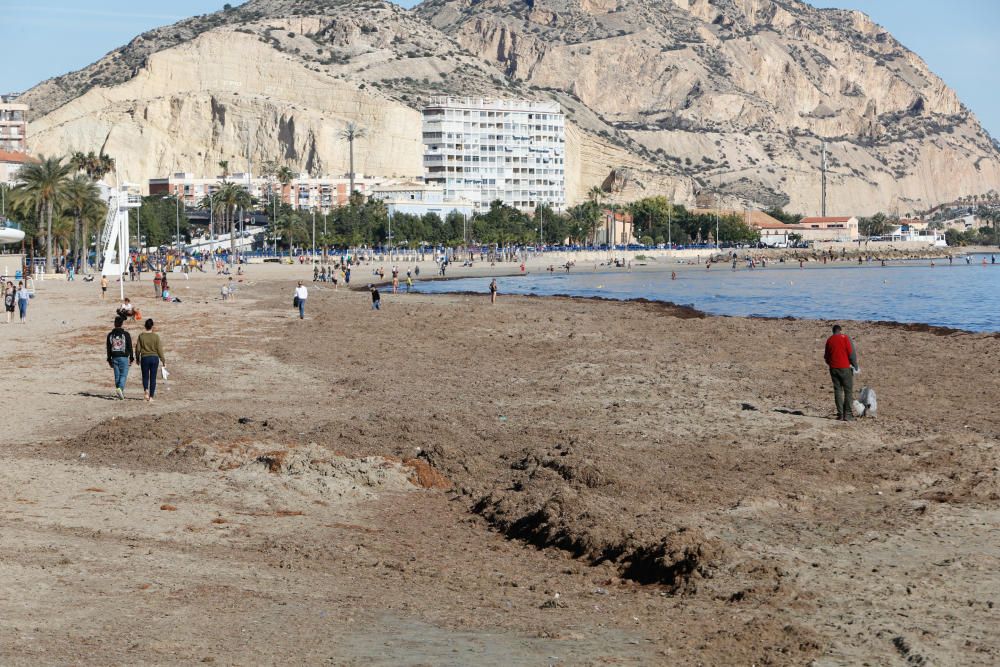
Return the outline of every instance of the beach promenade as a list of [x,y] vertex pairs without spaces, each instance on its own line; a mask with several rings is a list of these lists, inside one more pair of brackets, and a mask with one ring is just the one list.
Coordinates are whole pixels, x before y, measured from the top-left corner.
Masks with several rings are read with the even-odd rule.
[[[129,296],[160,331],[171,371],[154,404],[143,403],[138,368],[132,367],[125,401],[115,401],[103,343],[117,305],[115,284],[102,304],[97,283],[45,281],[24,324],[0,324],[6,416],[3,420],[0,573],[8,592],[0,602],[0,662],[7,664],[240,664],[433,665],[920,664],[996,664],[998,660],[1000,497],[997,451],[1000,347],[993,335],[910,330],[904,326],[844,322],[861,352],[862,379],[879,390],[879,419],[837,423],[821,346],[830,328],[825,322],[708,317],[668,305],[504,296],[492,307],[486,295],[383,294],[382,311],[372,312],[368,293],[314,283],[310,266],[250,265],[234,303],[222,303],[217,275],[171,276],[171,290],[183,303],[154,301],[152,281],[127,284]],[[304,322],[290,303],[297,279],[310,289]],[[352,287],[373,282],[369,266],[352,273]]]

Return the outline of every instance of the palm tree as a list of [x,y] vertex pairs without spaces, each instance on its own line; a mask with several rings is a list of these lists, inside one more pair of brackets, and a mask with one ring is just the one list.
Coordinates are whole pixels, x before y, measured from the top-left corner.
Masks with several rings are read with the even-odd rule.
[[295,176],[294,172],[287,166],[282,166],[276,170],[276,178],[282,186],[282,202],[284,198],[284,189],[288,187],[292,180],[294,180]]
[[589,189],[587,196],[590,201],[599,206],[604,195],[603,189],[599,186],[595,185]]
[[110,171],[114,169],[115,164],[114,159],[102,152],[96,155],[94,151],[84,154],[83,152],[77,151],[70,156],[69,163],[76,172],[85,172],[88,178],[92,180],[99,180]]
[[367,136],[367,130],[351,120],[339,133],[339,137],[349,142],[349,179],[350,183],[349,190],[349,196],[354,194],[355,188],[354,151],[354,140],[363,138]]
[[230,237],[230,255],[229,260],[232,264],[236,251],[236,211],[241,208],[245,209],[251,207],[253,202],[249,193],[243,186],[236,183],[225,180],[220,183],[220,187],[211,195],[216,204],[223,212],[224,225],[227,220]]
[[296,232],[302,228],[301,221],[297,213],[292,211],[286,211],[275,220],[272,233],[277,234],[279,233],[287,239],[288,244],[289,260],[292,258],[294,244],[293,240]]
[[66,186],[65,208],[74,214],[74,228],[73,241],[75,262],[79,265],[82,261],[84,232],[84,219],[89,209],[101,203],[99,190],[93,181],[87,176],[77,173],[68,182]]
[[222,160],[218,162],[218,166],[222,169],[222,180],[227,180],[229,173],[229,160]]
[[52,271],[53,249],[53,221],[56,207],[62,203],[73,167],[68,163],[64,163],[61,158],[50,158],[40,155],[39,162],[22,166],[18,173],[19,184],[15,189],[21,199],[34,207],[46,224],[46,273]]
[[68,252],[72,243],[75,222],[73,218],[63,213],[59,213],[54,219],[51,233],[52,237],[51,242],[57,246],[60,256],[65,256]]

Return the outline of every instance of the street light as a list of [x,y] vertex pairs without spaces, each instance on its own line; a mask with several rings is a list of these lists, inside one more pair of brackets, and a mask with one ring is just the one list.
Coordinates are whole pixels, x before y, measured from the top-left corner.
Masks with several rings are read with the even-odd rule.
[[312,252],[310,260],[311,265],[315,263],[316,247],[316,227],[315,208],[313,207],[311,208],[312,218]]

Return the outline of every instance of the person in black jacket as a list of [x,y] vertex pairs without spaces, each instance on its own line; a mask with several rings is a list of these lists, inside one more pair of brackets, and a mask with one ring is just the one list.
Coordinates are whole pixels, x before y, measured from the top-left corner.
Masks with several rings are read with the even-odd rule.
[[120,316],[115,319],[115,326],[107,335],[106,343],[107,359],[109,366],[113,369],[116,395],[119,400],[124,400],[124,391],[129,368],[133,361],[134,355],[131,336],[123,327],[124,319]]

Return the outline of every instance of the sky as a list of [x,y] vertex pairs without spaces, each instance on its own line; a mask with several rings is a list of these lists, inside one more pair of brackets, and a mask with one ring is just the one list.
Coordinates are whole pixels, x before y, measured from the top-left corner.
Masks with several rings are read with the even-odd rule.
[[[86,66],[144,31],[196,14],[203,14],[220,9],[225,0],[173,0],[166,2],[147,0],[0,0],[0,42],[7,57],[0,59],[0,92],[13,92],[25,90],[46,79]],[[811,0],[815,6],[859,9],[867,13],[906,46],[924,58],[934,72],[953,88],[995,138],[1000,139],[1000,39],[995,38],[1000,25],[1000,0]],[[414,4],[412,0],[400,2],[406,7]]]

